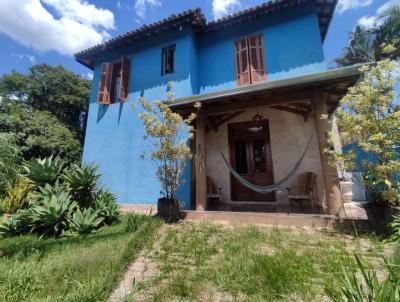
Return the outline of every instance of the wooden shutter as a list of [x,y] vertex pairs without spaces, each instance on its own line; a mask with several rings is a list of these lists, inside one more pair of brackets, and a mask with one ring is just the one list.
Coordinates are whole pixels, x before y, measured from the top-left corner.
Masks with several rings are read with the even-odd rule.
[[248,47],[248,42],[246,38],[240,40],[236,42],[235,49],[236,75],[237,73],[237,85],[243,85],[250,84],[251,82],[250,74],[250,70],[248,62],[249,62]]
[[264,43],[262,35],[256,35],[247,38],[248,42],[249,54],[249,58],[250,72],[251,82],[254,83],[260,82],[266,80],[265,66]]
[[121,74],[120,91],[119,95],[121,101],[126,101],[128,100],[129,90],[129,83],[131,62],[132,61],[125,57],[122,59],[121,70]]
[[97,102],[103,104],[110,104],[111,100],[110,95],[111,88],[112,68],[113,67],[111,63],[103,63],[101,66],[101,72],[99,90],[98,95]]

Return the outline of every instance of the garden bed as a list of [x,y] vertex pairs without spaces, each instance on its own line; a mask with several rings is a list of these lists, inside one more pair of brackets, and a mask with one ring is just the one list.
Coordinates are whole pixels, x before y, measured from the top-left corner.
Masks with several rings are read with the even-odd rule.
[[0,259],[0,301],[10,302],[21,301],[106,301],[119,280],[123,275],[126,268],[144,247],[151,245],[156,235],[156,231],[160,225],[160,221],[152,217],[127,215],[119,224],[103,228],[94,234],[87,236],[41,239],[33,235],[29,235],[0,239],[0,250],[4,254]]

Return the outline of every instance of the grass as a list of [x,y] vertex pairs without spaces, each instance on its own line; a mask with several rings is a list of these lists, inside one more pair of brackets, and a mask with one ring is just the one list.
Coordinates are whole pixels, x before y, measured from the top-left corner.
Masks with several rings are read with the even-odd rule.
[[114,226],[105,228],[94,234],[84,237],[53,239],[40,239],[34,236],[28,236],[0,239],[0,249],[5,254],[0,259],[0,301],[10,302],[17,301],[105,301],[109,296],[114,288],[122,277],[125,269],[143,247],[149,246],[155,239],[157,230],[161,223],[153,218],[142,216],[126,216],[122,223]]
[[196,224],[192,223],[183,224],[169,227],[161,243],[159,250],[154,253],[153,260],[159,263],[159,272],[149,279],[136,285],[136,292],[126,301],[134,301],[139,297],[146,297],[147,301],[323,301],[337,285],[340,279],[342,266],[355,269],[356,265],[354,252],[367,259],[370,266],[379,269],[384,266],[379,255],[393,250],[374,237],[360,238],[328,232],[301,229],[267,228],[258,228],[254,226],[240,226],[228,227],[207,223]]

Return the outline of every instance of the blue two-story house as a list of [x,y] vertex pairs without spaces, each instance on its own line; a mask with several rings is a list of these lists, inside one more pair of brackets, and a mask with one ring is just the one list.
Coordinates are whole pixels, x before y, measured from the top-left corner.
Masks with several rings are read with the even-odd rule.
[[76,60],[94,71],[83,157],[84,161],[98,164],[102,174],[102,183],[117,196],[120,204],[156,203],[161,191],[152,163],[142,159],[144,128],[137,112],[130,107],[140,97],[150,100],[165,98],[169,81],[174,82],[173,91],[177,100],[171,106],[177,113],[186,114],[192,110],[194,102],[201,102],[202,106],[196,124],[196,137],[192,145],[193,151],[204,159],[204,168],[197,170],[195,165],[189,164],[185,173],[186,183],[178,192],[185,208],[208,209],[212,207],[236,210],[253,208],[258,210],[272,204],[278,209],[289,204],[290,197],[285,189],[263,195],[250,189],[231,176],[229,168],[221,158],[220,150],[225,154],[231,165],[242,178],[258,186],[267,186],[285,177],[291,170],[301,156],[310,138],[311,143],[294,177],[289,180],[287,187],[297,186],[300,176],[310,171],[315,177],[297,197],[307,199],[311,195],[312,203],[319,205],[330,214],[338,214],[341,206],[338,174],[336,169],[330,166],[323,150],[328,146],[327,133],[335,126],[331,119],[340,99],[359,77],[358,66],[328,70],[324,59],[323,44],[338,0],[276,0],[208,23],[200,9],[190,10],[132,31],[76,54]]

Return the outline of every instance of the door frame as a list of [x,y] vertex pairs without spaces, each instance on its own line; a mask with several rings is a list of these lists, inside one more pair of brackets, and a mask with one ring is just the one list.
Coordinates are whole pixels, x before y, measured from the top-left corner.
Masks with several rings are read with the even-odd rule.
[[[234,159],[235,152],[233,152],[234,148],[233,144],[233,140],[234,136],[232,132],[236,129],[241,129],[251,127],[255,127],[258,125],[266,125],[266,137],[265,137],[267,144],[267,152],[266,159],[270,167],[271,171],[269,176],[273,185],[274,181],[274,172],[272,156],[271,145],[270,133],[269,120],[267,119],[263,119],[259,121],[247,121],[232,123],[228,124],[228,140],[229,158],[231,166],[236,169],[235,158]],[[230,175],[230,186],[231,200],[235,202],[247,202],[245,201],[234,201],[233,198],[234,195],[233,190],[233,177],[234,176]],[[256,201],[260,203],[267,202],[276,202],[276,196],[275,192],[271,192],[273,193],[269,193],[272,200]],[[257,134],[254,135],[250,134],[247,136],[250,138],[256,138]],[[251,166],[255,164],[251,163]],[[248,201],[253,201],[252,199]]]

